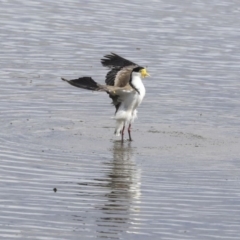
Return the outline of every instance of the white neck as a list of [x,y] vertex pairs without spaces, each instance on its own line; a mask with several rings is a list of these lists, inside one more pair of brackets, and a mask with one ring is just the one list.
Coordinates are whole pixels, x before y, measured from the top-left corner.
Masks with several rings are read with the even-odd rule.
[[145,94],[145,88],[142,81],[141,76],[141,74],[139,73],[133,72],[132,75],[132,84],[139,92],[139,94],[144,96]]

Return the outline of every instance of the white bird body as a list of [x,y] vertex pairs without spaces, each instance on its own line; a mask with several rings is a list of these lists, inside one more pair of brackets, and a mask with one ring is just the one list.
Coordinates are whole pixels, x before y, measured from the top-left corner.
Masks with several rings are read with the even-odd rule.
[[137,117],[137,108],[141,103],[145,95],[146,91],[141,78],[140,73],[134,73],[136,72],[132,73],[132,83],[138,91],[137,93],[137,91],[133,89],[129,90],[125,90],[121,93],[119,94],[121,99],[122,99],[121,104],[115,116],[116,122],[116,127],[115,132],[116,136],[120,135],[124,125],[133,123],[135,118]]

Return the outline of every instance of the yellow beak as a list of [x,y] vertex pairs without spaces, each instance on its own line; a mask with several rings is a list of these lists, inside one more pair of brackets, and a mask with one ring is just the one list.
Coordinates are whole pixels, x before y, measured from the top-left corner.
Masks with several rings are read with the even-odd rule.
[[150,76],[145,68],[141,70],[140,70],[142,78],[144,78],[148,76]]

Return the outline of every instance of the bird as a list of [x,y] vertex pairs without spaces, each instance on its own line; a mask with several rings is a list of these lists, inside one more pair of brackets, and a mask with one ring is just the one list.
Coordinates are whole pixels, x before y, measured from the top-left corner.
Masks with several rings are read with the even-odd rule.
[[121,136],[121,142],[124,143],[124,134],[125,126],[129,125],[128,126],[128,131],[129,141],[132,141],[131,130],[132,124],[137,116],[137,108],[141,103],[144,97],[146,92],[142,79],[146,77],[150,76],[146,68],[141,66],[118,55],[114,53],[109,54],[104,56],[101,60],[101,64],[109,69],[108,73],[106,74],[105,81],[104,85],[100,84],[95,81],[90,77],[81,77],[76,79],[68,80],[62,77],[61,79],[74,86],[80,88],[95,91],[106,92],[112,100],[112,103],[115,107],[115,113],[114,117],[116,121],[116,126],[114,132],[116,136]]

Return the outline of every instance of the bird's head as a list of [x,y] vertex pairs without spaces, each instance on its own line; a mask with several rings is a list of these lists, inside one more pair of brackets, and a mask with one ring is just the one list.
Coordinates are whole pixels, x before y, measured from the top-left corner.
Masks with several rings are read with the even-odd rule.
[[141,78],[146,78],[144,77],[150,76],[148,73],[146,68],[142,67],[138,66],[140,67],[135,67],[132,71],[132,73],[139,73],[139,74]]

